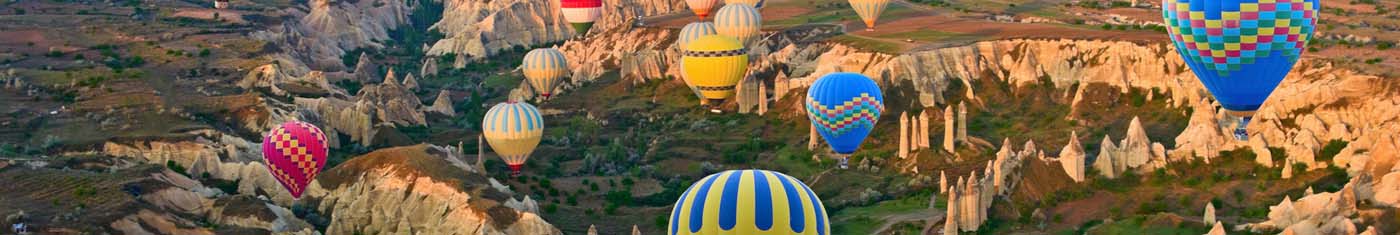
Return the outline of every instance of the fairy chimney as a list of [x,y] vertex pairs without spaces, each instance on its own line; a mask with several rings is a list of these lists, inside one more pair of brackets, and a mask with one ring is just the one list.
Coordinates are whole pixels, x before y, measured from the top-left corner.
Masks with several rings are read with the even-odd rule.
[[945,135],[943,145],[944,150],[951,152],[955,152],[954,146],[955,138],[953,112],[953,106],[946,106],[944,114],[944,133]]

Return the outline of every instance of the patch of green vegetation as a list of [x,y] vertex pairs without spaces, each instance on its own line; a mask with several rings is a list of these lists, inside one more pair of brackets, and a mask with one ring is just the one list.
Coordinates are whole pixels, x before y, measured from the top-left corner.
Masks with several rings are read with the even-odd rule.
[[894,43],[884,42],[877,40],[846,34],[830,38],[829,40],[861,49],[877,52],[891,54],[898,54],[902,49],[900,45]]
[[981,38],[980,36],[970,34],[932,30],[918,30],[916,31],[910,31],[888,34],[878,35],[878,37],[899,40],[911,40],[929,42],[938,42],[960,40],[977,40]]
[[1168,235],[1203,234],[1209,229],[1195,224],[1185,223],[1174,225],[1166,225],[1154,223],[1148,223],[1148,218],[1153,215],[1136,215],[1125,219],[1097,225],[1088,230],[1083,234],[1130,234],[1153,235]]
[[[882,201],[869,206],[847,208],[831,212],[832,226],[832,234],[872,234],[877,226],[884,222],[876,218],[882,218],[886,216],[918,212],[922,210],[929,210],[928,206],[929,200],[933,193],[925,191],[896,199]],[[946,198],[938,197],[935,203],[936,208],[946,208]]]

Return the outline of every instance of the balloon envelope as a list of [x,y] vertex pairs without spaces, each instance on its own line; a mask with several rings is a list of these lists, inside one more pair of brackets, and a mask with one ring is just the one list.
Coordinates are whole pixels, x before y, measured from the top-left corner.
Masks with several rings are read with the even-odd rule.
[[1237,0],[1164,0],[1163,13],[1170,37],[1180,56],[1225,109],[1247,115],[1258,109],[1295,64],[1314,31],[1319,4],[1318,0],[1245,1]]
[[760,33],[762,19],[760,14],[756,8],[746,4],[728,4],[721,8],[716,15],[714,22],[718,34],[732,37],[745,44],[752,42]]
[[678,48],[684,51],[688,43],[703,36],[718,34],[714,24],[710,22],[692,22],[682,28],[677,39]]
[[318,128],[308,123],[296,121],[291,121],[282,124],[264,136],[262,149],[265,163],[272,174],[285,189],[295,198],[300,198],[306,187],[324,167],[328,150],[324,133]]
[[497,104],[486,113],[482,123],[483,134],[491,147],[508,165],[512,170],[513,174],[518,174],[521,167],[539,143],[543,134],[544,125],[543,120],[538,109],[529,103],[510,101]]
[[830,234],[829,219],[821,201],[807,185],[795,178],[778,172],[763,170],[730,170],[705,177],[691,186],[679,199],[673,207],[667,231],[669,235],[726,235],[733,234],[756,235],[823,235]]
[[692,11],[696,15],[700,18],[703,19],[709,16],[710,13],[719,0],[686,0],[686,4]]
[[711,102],[723,100],[734,94],[735,86],[741,78],[747,74],[748,57],[742,43],[730,37],[719,35],[707,35],[697,39],[687,45],[688,49],[682,52],[682,75],[688,85],[695,89],[699,90],[703,98],[711,100]]
[[535,92],[547,98],[551,96],[554,89],[568,72],[566,57],[559,50],[552,48],[540,48],[529,51],[524,58],[521,66],[528,82]]
[[867,29],[873,30],[875,23],[878,19],[883,11],[884,11],[890,0],[849,0],[849,3],[855,12],[860,16],[867,27]]
[[575,30],[576,34],[581,35],[586,33],[592,26],[595,21],[601,16],[602,8],[602,4],[601,0],[561,0],[561,11],[564,17],[571,25]]
[[733,4],[745,4],[751,6],[755,8],[761,8],[763,7],[766,0],[726,0],[724,1],[726,5]]
[[858,148],[874,128],[884,108],[883,103],[883,96],[879,87],[869,78],[858,73],[838,72],[828,74],[820,78],[809,88],[805,105],[808,116],[813,125],[836,153],[841,154],[851,154]]

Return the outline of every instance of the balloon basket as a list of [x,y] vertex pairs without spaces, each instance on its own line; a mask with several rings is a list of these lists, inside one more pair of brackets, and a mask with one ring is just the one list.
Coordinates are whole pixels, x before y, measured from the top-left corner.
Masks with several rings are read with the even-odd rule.
[[1252,117],[1242,117],[1238,119],[1236,127],[1233,132],[1234,138],[1239,141],[1248,141],[1249,136],[1246,128],[1252,119]]
[[510,176],[513,177],[517,177],[521,176],[521,170],[522,166],[520,165],[509,165],[509,167],[511,170]]
[[844,157],[838,160],[838,164],[840,169],[848,169],[849,167],[848,160],[849,162],[848,158]]

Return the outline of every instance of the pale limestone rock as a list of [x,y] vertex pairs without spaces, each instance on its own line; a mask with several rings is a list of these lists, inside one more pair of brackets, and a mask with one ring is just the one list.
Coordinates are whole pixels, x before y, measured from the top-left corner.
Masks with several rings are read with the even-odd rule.
[[632,235],[640,235],[642,234],[637,225],[634,224],[632,232]]
[[1209,222],[1209,221],[1206,223],[1210,223],[1214,224],[1212,227],[1205,235],[1226,235],[1225,229],[1224,228],[1221,222]]
[[[419,145],[381,149],[350,160],[340,166],[324,172],[325,187],[312,186],[307,195],[320,201],[316,208],[330,218],[326,234],[347,234],[355,232],[374,233],[394,233],[406,231],[425,234],[540,234],[557,235],[562,233],[534,213],[513,209],[503,205],[513,192],[504,191],[494,186],[494,180],[470,170],[468,165],[453,162],[452,151],[433,146]],[[449,166],[443,169],[428,171],[421,168]],[[376,162],[388,162],[388,165],[372,164]],[[500,199],[490,195],[504,195]]]
[[[961,193],[961,187],[958,188],[956,184],[951,187],[945,189],[948,195],[947,204],[947,209],[945,217],[943,233],[945,235],[954,235],[958,234],[958,222],[961,215],[959,212],[961,211],[960,204],[961,201],[959,197]],[[961,177],[958,181],[962,181]]]
[[768,110],[769,97],[767,87],[762,81],[759,81],[758,86],[759,90],[758,91],[758,109],[757,113],[760,115],[766,114]]
[[1069,143],[1063,147],[1060,153],[1059,161],[1068,176],[1076,182],[1083,182],[1085,179],[1085,166],[1086,158],[1083,146],[1078,140],[1077,132],[1072,131]]
[[734,96],[738,107],[738,112],[744,114],[754,112],[758,102],[758,87],[760,83],[757,79],[750,75],[746,75],[737,85],[735,89],[736,92]]
[[1281,178],[1286,179],[1288,179],[1292,177],[1294,170],[1294,166],[1293,168],[1294,163],[1292,159],[1287,159],[1289,160],[1286,160],[1281,172]]
[[402,85],[407,89],[411,91],[417,91],[419,87],[419,83],[413,74],[411,72],[407,74],[406,73],[404,80],[402,81]]
[[1205,211],[1203,217],[1203,222],[1209,224],[1217,223],[1215,213],[1216,215],[1215,206],[1214,208],[1213,202],[1208,202],[1208,203],[1205,208]]
[[1254,162],[1262,166],[1269,167],[1273,167],[1272,152],[1268,148],[1265,142],[1264,138],[1251,138],[1249,141],[1250,149],[1255,153],[1255,157]]
[[426,112],[434,113],[451,117],[455,116],[455,112],[452,101],[450,95],[449,90],[443,89],[439,93],[434,101],[432,106],[426,108]]
[[1151,158],[1150,141],[1147,137],[1146,133],[1138,117],[1134,117],[1131,121],[1125,137],[1118,146],[1123,155],[1119,156],[1124,160],[1124,165],[1129,168],[1133,168],[1147,164]]
[[[377,65],[371,61],[370,57],[366,52],[362,52],[353,71],[353,74],[361,84],[377,83],[380,79],[377,74],[379,73]],[[392,74],[392,70],[391,72],[388,74]]]
[[940,193],[947,193],[948,191],[948,184],[947,177],[944,171],[940,171],[939,187]]
[[899,137],[897,157],[901,159],[907,158],[909,154],[910,149],[909,136],[909,121],[907,115],[899,115]]
[[791,90],[789,83],[790,83],[789,79],[785,73],[779,71],[774,79],[774,95],[773,99],[776,101],[781,101]]
[[484,135],[478,135],[478,152],[475,164],[474,165],[479,171],[485,173],[487,172],[484,166],[484,159],[488,156],[485,154],[486,144],[484,141]]
[[809,126],[809,130],[808,149],[813,151],[817,149],[818,147],[819,140],[817,139],[819,138],[818,133],[816,128],[813,123],[808,122]]
[[[437,57],[428,57],[422,62],[422,66],[420,68],[419,74],[426,78],[432,76],[436,76],[438,73],[438,64]],[[426,49],[427,47],[423,47]]]
[[955,153],[954,142],[955,142],[954,127],[953,111],[952,106],[946,106],[944,113],[944,136],[943,149],[951,153]]
[[590,225],[590,226],[587,232],[587,235],[598,235],[598,232],[596,228],[596,225]]
[[[965,141],[968,140],[967,128],[968,118],[968,112],[966,104],[966,101],[961,101],[958,106],[958,116],[957,139]],[[971,91],[971,87],[969,85],[968,90]]]
[[918,132],[917,138],[920,146],[922,150],[923,149],[931,147],[930,142],[929,109],[925,109],[919,114],[920,126]]
[[1112,179],[1117,177],[1123,164],[1120,159],[1117,159],[1118,149],[1111,140],[1109,135],[1105,135],[1101,143],[1099,152],[1093,166],[1099,173],[1108,178]]

